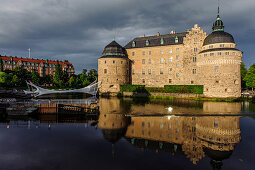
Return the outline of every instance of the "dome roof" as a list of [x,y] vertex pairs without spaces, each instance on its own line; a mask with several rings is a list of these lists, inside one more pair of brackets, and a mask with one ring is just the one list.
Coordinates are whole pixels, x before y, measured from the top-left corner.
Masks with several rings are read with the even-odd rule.
[[125,135],[127,128],[123,128],[119,129],[102,129],[102,132],[105,139],[113,144],[115,143]]
[[103,52],[102,57],[117,58],[127,58],[126,52],[125,48],[124,48],[115,41],[113,41],[105,47]]
[[230,34],[226,32],[224,32],[224,26],[223,21],[220,19],[219,10],[218,8],[218,13],[216,21],[214,22],[212,28],[213,32],[205,38],[203,45],[203,46],[211,44],[220,43],[235,43],[234,40],[233,36]]
[[203,46],[211,44],[220,43],[235,43],[234,39],[232,35],[226,32],[222,31],[217,31],[213,32],[205,38],[203,45]]

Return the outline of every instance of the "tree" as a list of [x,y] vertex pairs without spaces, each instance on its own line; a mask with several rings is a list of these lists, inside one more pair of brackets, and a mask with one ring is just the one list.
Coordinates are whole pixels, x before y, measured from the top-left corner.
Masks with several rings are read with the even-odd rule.
[[6,84],[7,74],[4,72],[0,72],[0,85],[3,86]]
[[4,71],[3,70],[3,62],[1,57],[0,59],[0,72]]
[[62,87],[63,85],[62,76],[63,74],[62,69],[62,65],[61,67],[58,60],[55,68],[54,81],[53,79],[54,84],[58,87]]
[[246,87],[246,81],[244,79],[247,73],[247,68],[246,68],[244,63],[241,63],[241,87],[244,88]]
[[245,83],[246,81],[246,86],[252,88],[252,92],[254,87],[255,89],[255,64],[253,64],[249,69],[244,79]]
[[93,69],[91,69],[88,74],[88,79],[91,83],[97,79],[98,75],[97,70]]
[[71,76],[68,82],[69,83],[69,87],[73,88],[74,86],[75,88],[75,84],[76,80],[75,76]]
[[31,79],[34,84],[39,85],[40,77],[38,73],[34,71],[31,73]]
[[17,85],[20,81],[20,80],[17,75],[15,75],[12,77],[11,84],[12,82],[12,86],[17,86]]

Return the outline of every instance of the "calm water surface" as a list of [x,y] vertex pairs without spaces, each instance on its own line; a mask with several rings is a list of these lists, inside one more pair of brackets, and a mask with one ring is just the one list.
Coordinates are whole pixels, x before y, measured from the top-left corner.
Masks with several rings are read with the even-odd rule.
[[[38,169],[56,170],[95,169],[198,169],[255,169],[255,113],[255,105],[248,103],[200,102],[184,100],[138,100],[110,98],[112,99],[100,98],[98,101],[84,100],[48,100],[28,101],[9,105],[6,109],[2,105],[0,123],[0,169],[8,170],[21,169],[31,170]],[[83,108],[91,104],[95,109],[91,112]],[[94,107],[96,102],[99,107]]]

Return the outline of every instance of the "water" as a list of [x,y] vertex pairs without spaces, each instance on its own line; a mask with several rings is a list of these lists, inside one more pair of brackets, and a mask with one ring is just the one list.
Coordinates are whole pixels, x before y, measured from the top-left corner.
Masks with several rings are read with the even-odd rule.
[[[95,99],[76,100],[49,100],[29,101],[18,103],[13,103],[6,109],[1,109],[0,128],[0,169],[8,170],[19,169],[45,169],[50,170],[65,169],[158,169],[254,169],[255,165],[254,159],[255,155],[255,113],[255,105],[248,103],[200,102],[185,100],[148,100],[134,99],[100,98],[98,102],[98,109],[86,114],[79,109],[89,105],[95,105]],[[63,105],[75,106],[72,111],[65,109]],[[59,107],[56,114],[56,105]]]

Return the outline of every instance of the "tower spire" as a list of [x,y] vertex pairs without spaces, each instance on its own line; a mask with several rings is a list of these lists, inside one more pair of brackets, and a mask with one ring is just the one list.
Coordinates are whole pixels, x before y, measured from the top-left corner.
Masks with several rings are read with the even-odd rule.
[[218,0],[218,8],[217,19],[220,18],[220,0]]

